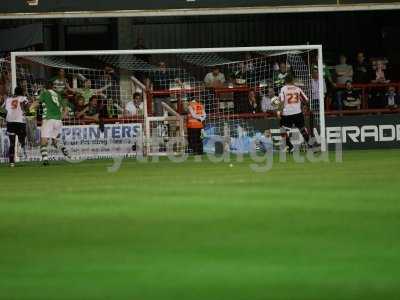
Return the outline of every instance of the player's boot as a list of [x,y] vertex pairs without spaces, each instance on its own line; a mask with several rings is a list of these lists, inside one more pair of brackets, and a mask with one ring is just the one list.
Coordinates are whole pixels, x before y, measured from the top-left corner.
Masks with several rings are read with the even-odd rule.
[[43,160],[43,166],[49,166],[49,160]]
[[10,167],[13,168],[15,167],[15,163],[10,163]]
[[293,153],[295,149],[294,145],[291,143],[290,137],[288,137],[286,141],[288,148],[288,153]]
[[294,146],[291,144],[287,145],[285,148],[285,152],[291,154],[294,152]]

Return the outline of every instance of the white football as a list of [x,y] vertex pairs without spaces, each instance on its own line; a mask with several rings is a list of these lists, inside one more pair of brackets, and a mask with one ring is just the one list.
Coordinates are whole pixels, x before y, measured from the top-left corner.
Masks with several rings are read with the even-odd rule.
[[276,108],[278,108],[280,106],[281,102],[279,98],[280,97],[275,96],[271,98],[271,105]]

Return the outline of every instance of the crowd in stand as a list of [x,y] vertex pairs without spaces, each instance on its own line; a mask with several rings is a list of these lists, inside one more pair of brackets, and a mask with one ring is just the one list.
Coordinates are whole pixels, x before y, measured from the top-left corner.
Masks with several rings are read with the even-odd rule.
[[[390,77],[387,72],[389,67],[387,59],[379,58],[367,60],[363,52],[359,52],[356,56],[354,64],[349,64],[346,55],[340,55],[337,65],[330,67],[324,66],[324,89],[326,108],[330,110],[357,110],[362,108],[366,100],[368,108],[398,108],[400,104],[400,98],[397,84],[391,84]],[[126,103],[120,104],[119,85],[119,76],[112,66],[106,64],[102,77],[93,84],[91,80],[86,78],[80,78],[81,87],[72,88],[63,69],[59,69],[55,77],[51,79],[54,85],[54,89],[62,96],[69,108],[69,117],[79,119],[83,119],[87,122],[98,122],[103,118],[123,116],[130,117],[143,115],[143,103],[142,94],[134,91],[131,99]],[[245,92],[233,93],[234,109],[236,113],[267,113],[276,111],[270,100],[277,95],[287,76],[291,71],[291,66],[284,62],[278,62],[274,65],[273,84],[255,89],[249,89]],[[234,70],[224,70],[217,66],[211,68],[203,80],[205,88],[214,89],[230,87],[246,87],[255,69],[251,54],[246,54],[244,60],[238,64]],[[169,89],[171,83],[182,84],[181,80],[164,62],[160,60],[157,70],[149,74],[140,76],[147,88],[156,91]],[[312,103],[319,103],[319,79],[317,65],[313,64],[311,71],[311,98]],[[11,94],[11,74],[6,70],[0,76],[0,103],[6,96]],[[154,95],[154,115],[162,115],[162,102],[170,103],[170,95]],[[27,79],[21,79],[20,84],[26,94],[33,94],[39,90],[37,86],[28,85]],[[146,49],[140,41],[136,47],[138,49]],[[141,56],[140,59],[150,61],[150,56]],[[371,87],[370,83],[375,86],[366,93],[363,89]]]
[[[141,94],[135,93],[130,101],[126,103],[125,107],[120,108],[119,89],[119,77],[111,66],[106,65],[104,69],[104,74],[97,80],[96,85],[102,87],[98,88],[94,88],[91,80],[80,74],[81,87],[71,87],[70,81],[64,69],[58,69],[56,75],[48,80],[53,83],[53,88],[60,96],[65,106],[68,106],[68,115],[70,119],[80,119],[87,123],[98,123],[103,119],[113,117],[120,115],[129,116],[137,116],[143,114],[143,106]],[[33,101],[35,96],[38,96],[42,87],[39,81],[32,81],[28,83],[28,80],[24,78],[19,81],[19,86],[23,89],[23,94]],[[6,70],[0,75],[0,106],[11,93],[11,79],[10,72]],[[35,116],[40,120],[42,113],[40,106]]]
[[[388,74],[388,61],[384,58],[373,58],[368,61],[363,52],[359,52],[356,57],[354,65],[349,64],[345,55],[339,56],[339,63],[331,69],[332,73],[328,71],[325,75],[325,80],[329,83],[331,90],[331,95],[332,99],[330,108],[340,110],[356,110],[362,108],[362,102],[366,101],[368,108],[396,108],[400,105],[398,93],[397,89],[397,85],[392,84]],[[363,93],[361,89],[370,88],[367,92]],[[361,99],[364,95],[367,99]]]
[[[340,55],[337,65],[329,67],[324,65],[323,70],[324,85],[323,88],[327,110],[357,110],[363,108],[363,102],[366,102],[365,107],[378,109],[387,108],[394,109],[400,107],[400,97],[398,89],[399,84],[392,84],[388,74],[388,61],[384,58],[372,58],[368,61],[363,52],[359,52],[356,56],[354,64],[349,64],[345,55]],[[275,96],[286,77],[291,71],[289,65],[285,62],[276,63],[275,73],[273,77],[275,90],[272,88],[260,89],[260,91],[251,90],[246,97],[239,97],[235,100],[236,110],[239,113],[271,112],[275,110],[270,103],[270,99]],[[205,86],[217,88],[224,86],[229,79],[224,75],[218,67],[216,67],[204,77]],[[249,78],[249,73],[252,69],[251,57],[247,57],[248,60],[241,62],[232,76],[238,86],[246,84],[245,78]],[[318,68],[316,63],[312,68],[311,85],[312,83],[312,101],[318,101],[319,97],[319,91]]]

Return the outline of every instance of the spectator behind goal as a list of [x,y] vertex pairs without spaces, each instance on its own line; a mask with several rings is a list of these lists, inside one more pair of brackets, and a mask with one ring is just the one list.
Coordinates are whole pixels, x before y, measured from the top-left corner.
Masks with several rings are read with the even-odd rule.
[[342,95],[342,102],[345,109],[352,109],[352,110],[356,109],[360,109],[361,103],[360,96],[359,98],[359,93],[357,92],[353,89],[351,81],[347,81],[346,84],[346,88]]
[[77,118],[84,118],[88,121],[92,123],[98,123],[99,121],[100,111],[98,105],[98,100],[97,96],[92,96],[89,101],[89,104],[85,106],[85,108],[78,113],[77,114]]
[[11,73],[7,70],[5,70],[0,76],[0,97],[2,97],[4,99],[8,96],[12,94],[11,87],[12,86],[11,81]]
[[210,87],[215,88],[223,87],[225,83],[226,79],[225,80],[225,75],[221,72],[219,67],[217,66],[215,66],[212,70],[211,72],[207,73],[204,79],[204,84],[205,82],[206,87]]
[[376,59],[372,61],[373,76],[372,83],[381,83],[386,84],[384,83],[389,83],[390,81],[391,80],[387,79],[386,74],[387,65],[388,61],[385,59]]
[[347,64],[347,59],[345,55],[340,55],[339,60],[339,64],[335,66],[336,77],[337,81],[336,79],[337,84],[346,84],[347,81],[353,81],[353,68],[351,65]]
[[395,109],[399,107],[400,103],[400,97],[396,91],[396,89],[394,86],[390,86],[385,96],[386,108]]
[[78,118],[83,117],[84,113],[83,111],[85,110],[86,106],[84,97],[82,95],[78,94],[75,98],[74,109],[75,117]]
[[353,70],[354,70],[353,81],[355,83],[369,83],[370,81],[370,69],[368,64],[366,63],[364,53],[362,52],[357,53],[356,62],[354,65]]
[[0,107],[3,104],[6,99],[8,95],[8,93],[6,87],[2,81],[0,79]]
[[[144,50],[148,49],[145,45],[145,41],[143,37],[142,38],[141,36],[137,38],[136,43],[136,44],[133,49],[136,50]],[[147,54],[136,54],[135,56],[136,58],[148,63],[150,63],[151,59],[151,55]]]
[[[154,71],[156,72],[151,73],[146,83],[147,88],[156,91],[169,90],[171,83],[177,83],[181,84],[181,80],[178,78],[176,78],[174,70],[168,69],[166,63],[160,60],[158,70]],[[154,99],[154,107],[156,116],[160,116],[163,114],[163,110],[162,101],[169,105],[171,104],[168,95],[157,95]]]
[[[320,102],[324,102],[320,100],[320,94],[319,73],[317,69],[313,69],[312,73],[311,88],[311,94],[310,107],[314,109],[319,111],[320,106]],[[326,84],[325,80],[323,80],[323,94],[325,95],[327,91]],[[337,101],[340,103],[339,107],[342,108],[341,102],[341,98]]]
[[277,66],[274,67],[278,69],[277,70],[274,77],[274,82],[278,87],[278,88],[282,87],[285,83],[286,78],[290,73],[289,67],[287,63],[286,62],[282,62]]
[[[353,80],[353,75],[354,73],[353,68],[351,65],[347,64],[347,59],[345,55],[340,55],[339,60],[339,64],[335,66],[336,79],[336,83],[341,85],[345,85],[348,81],[352,82]],[[334,108],[340,110],[343,108],[342,95],[344,91],[343,89],[337,89],[336,91],[336,95],[334,96],[333,105]]]
[[263,94],[262,96],[261,105],[261,111],[265,113],[266,112],[272,112],[276,111],[276,108],[272,105],[271,100],[272,98],[276,96],[273,88],[268,88],[268,90],[267,94]]
[[104,87],[97,89],[92,88],[92,83],[90,79],[86,79],[85,78],[83,87],[78,89],[73,89],[73,91],[77,93],[82,95],[85,101],[85,104],[88,104],[93,95],[102,95],[105,97],[107,96],[102,94],[102,93],[108,89],[112,85],[111,82],[106,83],[106,85]]
[[53,88],[55,92],[57,92],[61,100],[63,100],[65,97],[65,92],[69,91],[73,92],[73,91],[70,86],[66,77],[65,76],[65,70],[61,68],[60,70],[59,68],[57,75],[51,79],[51,81],[53,84]]
[[143,101],[140,93],[135,93],[133,96],[133,100],[130,101],[126,103],[124,110],[124,116],[130,116],[128,117],[137,116],[142,116],[143,114]]
[[254,90],[250,90],[247,98],[244,102],[240,103],[239,109],[239,113],[250,113],[254,114],[259,112],[261,111],[260,106],[260,102]]
[[[119,106],[121,98],[120,85],[120,80],[119,76],[112,66],[113,65],[106,64],[104,68],[103,77],[98,81],[99,86],[104,87],[108,87],[101,92],[111,105],[111,107]],[[110,113],[112,116],[116,116],[116,110],[112,109],[111,108]],[[105,114],[105,110],[102,114],[103,115]]]

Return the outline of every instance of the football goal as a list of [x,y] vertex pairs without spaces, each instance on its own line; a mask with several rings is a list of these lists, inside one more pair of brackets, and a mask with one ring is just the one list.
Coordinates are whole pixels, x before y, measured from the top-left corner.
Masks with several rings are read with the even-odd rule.
[[[202,136],[205,152],[219,151],[248,152],[246,144],[258,135],[268,132],[279,142],[280,137],[275,107],[271,103],[271,98],[278,95],[287,75],[292,74],[295,79],[295,84],[301,87],[310,100],[309,106],[304,109],[309,129],[325,151],[325,133],[322,46],[318,45],[291,46],[173,49],[126,50],[12,52],[10,58],[2,60],[0,66],[2,72],[11,71],[12,87],[21,86],[28,97],[34,99],[50,80],[66,106],[66,111],[61,139],[75,159],[91,159],[116,156],[157,155],[176,154],[190,152],[186,139],[186,118],[191,101],[196,100],[202,103],[206,112]],[[27,160],[40,160],[38,145],[42,112],[40,108],[27,116],[28,126]],[[6,158],[7,137],[2,129],[1,133],[1,161]],[[52,159],[59,159],[59,154],[55,151],[49,154]],[[256,99],[254,104],[251,99]]]

